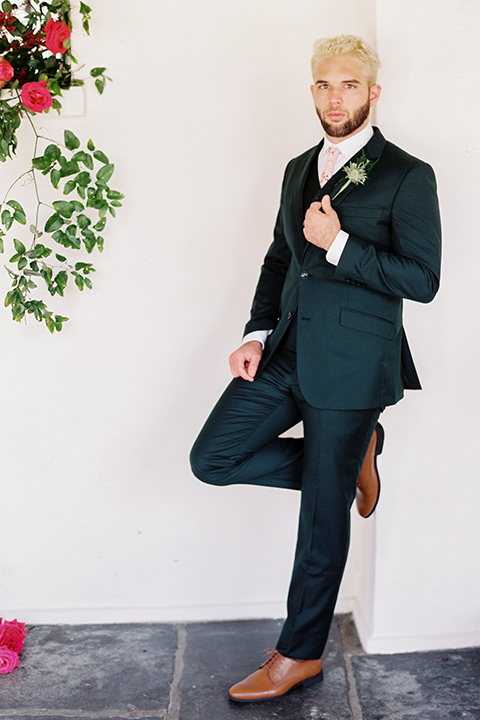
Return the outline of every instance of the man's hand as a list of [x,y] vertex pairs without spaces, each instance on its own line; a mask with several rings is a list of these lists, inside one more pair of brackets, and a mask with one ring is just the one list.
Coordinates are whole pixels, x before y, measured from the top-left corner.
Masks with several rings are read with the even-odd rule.
[[326,194],[320,202],[313,202],[307,211],[305,216],[303,233],[307,241],[327,251],[329,250],[334,240],[341,228],[337,213],[332,209],[330,197]]
[[230,369],[234,377],[240,377],[248,381],[252,382],[256,373],[260,361],[263,353],[262,344],[258,341],[249,341],[232,353],[229,358]]

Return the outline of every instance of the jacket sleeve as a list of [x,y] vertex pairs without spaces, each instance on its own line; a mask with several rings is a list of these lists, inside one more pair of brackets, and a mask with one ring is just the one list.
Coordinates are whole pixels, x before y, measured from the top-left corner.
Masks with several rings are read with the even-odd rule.
[[370,243],[350,235],[334,273],[336,279],[392,295],[426,303],[433,299],[438,289],[440,277],[441,243],[440,218],[434,172],[430,166],[419,161],[405,175],[396,193],[391,210],[391,245],[389,251],[382,251]]
[[276,327],[278,320],[281,297],[286,275],[291,259],[291,252],[286,241],[283,228],[282,211],[282,206],[280,206],[274,230],[274,239],[266,255],[262,266],[251,309],[250,319],[245,327],[244,334],[257,330],[270,330]]

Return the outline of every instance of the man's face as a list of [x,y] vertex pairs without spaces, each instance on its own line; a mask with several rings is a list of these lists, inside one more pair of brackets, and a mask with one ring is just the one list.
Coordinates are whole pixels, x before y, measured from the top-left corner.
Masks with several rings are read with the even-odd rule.
[[369,87],[363,64],[360,60],[352,57],[329,57],[322,61],[317,68],[314,75],[314,83],[311,88],[316,110],[327,136],[332,142],[337,143],[361,131],[368,123],[370,109],[378,100],[381,89],[379,85]]

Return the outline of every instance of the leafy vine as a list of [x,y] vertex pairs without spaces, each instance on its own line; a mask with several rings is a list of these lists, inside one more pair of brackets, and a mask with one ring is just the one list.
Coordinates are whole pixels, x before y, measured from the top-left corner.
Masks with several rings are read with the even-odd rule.
[[[91,274],[96,271],[91,262],[72,261],[70,251],[84,249],[89,255],[96,247],[101,253],[104,245],[103,233],[109,216],[115,217],[117,208],[122,204],[123,194],[108,185],[114,173],[114,165],[103,151],[95,147],[91,138],[83,147],[79,138],[69,130],[64,131],[63,143],[39,134],[32,119],[36,114],[47,112],[52,108],[60,112],[62,93],[74,85],[82,85],[83,81],[72,78],[71,62],[78,64],[71,52],[70,3],[66,0],[53,0],[49,3],[36,0],[26,0],[18,6],[4,0],[0,14],[0,86],[10,91],[8,97],[0,98],[0,161],[4,162],[15,155],[18,144],[16,132],[23,119],[27,119],[35,137],[31,166],[17,178],[7,190],[0,205],[0,252],[4,252],[5,240],[11,240],[14,250],[6,269],[13,283],[5,298],[5,306],[10,307],[14,321],[21,321],[28,315],[45,324],[50,332],[60,331],[68,318],[49,309],[43,298],[34,299],[31,294],[39,289],[39,283],[53,296],[63,297],[70,278],[79,290],[92,288]],[[35,195],[35,208],[31,219],[19,201],[11,197],[12,190],[22,180],[32,182]],[[49,203],[42,199],[41,182],[42,176],[48,178],[51,186],[62,195]],[[94,68],[90,72],[98,91],[103,93],[107,79],[104,68]],[[92,9],[82,2],[80,6],[83,28],[88,33]]]

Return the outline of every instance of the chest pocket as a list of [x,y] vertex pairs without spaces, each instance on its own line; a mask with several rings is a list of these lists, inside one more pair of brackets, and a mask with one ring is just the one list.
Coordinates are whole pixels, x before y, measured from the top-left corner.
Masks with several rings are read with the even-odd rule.
[[353,207],[348,205],[344,207],[342,206],[338,208],[338,213],[343,217],[373,218],[376,219],[380,218],[383,214],[384,211],[383,208],[373,207],[367,207],[363,206]]

